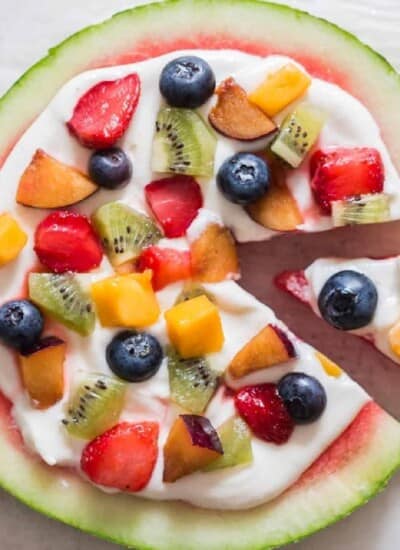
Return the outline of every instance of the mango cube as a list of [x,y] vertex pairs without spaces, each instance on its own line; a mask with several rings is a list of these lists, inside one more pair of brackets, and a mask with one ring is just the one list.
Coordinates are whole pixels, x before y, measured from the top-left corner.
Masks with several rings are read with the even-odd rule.
[[342,370],[338,365],[323,354],[317,351],[316,352],[315,354],[324,370],[329,376],[336,377],[336,378],[340,377],[343,371]]
[[0,214],[0,267],[14,260],[19,254],[27,243],[27,235],[21,228],[17,222],[9,213]]
[[389,337],[389,344],[392,351],[397,357],[400,357],[400,321],[399,321],[390,329],[388,339]]
[[221,319],[217,307],[204,295],[202,295],[176,305],[164,314],[166,319],[168,334],[171,342],[178,352],[183,358],[187,358],[201,356],[205,354],[220,351],[224,342],[224,337]]
[[311,84],[311,78],[299,69],[296,65],[289,63],[276,72],[268,75],[259,87],[249,95],[250,101],[256,105],[271,117],[276,115],[293,102],[303,95]]
[[94,283],[91,288],[91,294],[96,306],[97,313],[101,324],[105,327],[128,327],[132,328],[149,326],[156,322],[160,314],[160,310],[159,305],[151,284],[152,274],[150,270],[141,273],[137,273],[126,275],[115,275]]

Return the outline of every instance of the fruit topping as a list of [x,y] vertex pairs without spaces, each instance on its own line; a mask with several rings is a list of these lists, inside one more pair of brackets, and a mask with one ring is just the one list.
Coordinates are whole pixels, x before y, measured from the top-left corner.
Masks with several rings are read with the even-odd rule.
[[161,289],[168,285],[178,281],[187,279],[191,277],[191,259],[189,251],[183,251],[171,248],[164,248],[153,246],[144,250],[138,260],[138,271],[144,271],[150,269],[152,272],[152,286],[156,291]]
[[185,359],[189,358],[202,356],[206,354],[220,351],[224,342],[224,337],[220,315],[217,308],[205,295],[201,295],[174,306],[164,313],[165,317],[169,339],[181,357]]
[[209,64],[204,60],[196,56],[183,56],[172,60],[163,69],[160,78],[159,84],[160,92],[169,105],[173,107],[184,107],[192,109],[198,108],[206,102],[213,94],[215,87],[215,76]]
[[362,195],[379,193],[383,191],[385,175],[384,165],[380,153],[375,148],[335,148],[324,151],[320,150],[316,151],[311,158],[310,165],[311,188],[316,201],[324,213],[331,214],[332,201],[340,201]]
[[38,149],[33,157],[31,162],[24,172],[19,182],[16,198],[17,203],[27,206],[38,208],[60,208],[75,204],[85,199],[99,189],[89,178],[74,168],[63,163],[50,156],[42,150]]
[[114,374],[125,381],[133,383],[142,382],[154,376],[160,368],[163,357],[163,352],[159,341],[149,333],[129,330],[121,332],[114,337],[107,347],[106,352],[107,363]]
[[281,379],[278,385],[278,392],[283,401],[285,406],[291,417],[296,424],[308,424],[316,421],[323,413],[326,407],[327,398],[325,390],[321,384],[315,377],[303,373],[295,372],[288,374]]
[[253,140],[264,137],[276,131],[276,124],[268,117],[264,113],[260,108],[250,102],[244,89],[239,86],[231,76],[219,85],[216,91],[218,98],[217,104],[212,109],[209,114],[209,120],[212,126],[218,131],[224,135],[231,138],[244,141]]
[[127,386],[114,378],[101,374],[90,374],[81,380],[79,385],[74,391],[71,399],[67,405],[66,415],[62,422],[69,434],[82,439],[91,439],[111,428],[117,424],[124,405]]
[[229,467],[240,466],[244,466],[252,463],[253,459],[251,440],[251,434],[249,429],[245,422],[239,417],[232,417],[226,421],[223,425],[219,427],[217,431],[221,441],[224,452],[224,454],[208,465],[205,469],[207,471],[212,471]]
[[187,411],[195,414],[199,414],[203,413],[214,394],[218,386],[219,379],[217,374],[209,365],[207,359],[203,357],[199,357],[188,359],[183,359],[172,347],[168,347],[168,367],[171,398],[174,402]]
[[235,242],[229,229],[218,224],[214,223],[208,225],[202,233],[191,244],[192,275],[194,279],[200,282],[210,283],[219,282],[227,279],[238,278],[240,270]]
[[137,257],[144,248],[156,243],[161,237],[161,233],[155,224],[150,218],[122,203],[118,202],[111,202],[103,205],[97,209],[92,218],[93,224],[99,235],[105,251],[110,261],[113,266],[118,266]]
[[64,364],[66,353],[66,346],[65,342],[57,337],[50,336],[38,341],[30,349],[22,351],[19,357],[19,363],[21,370],[23,384],[34,404],[37,408],[44,409],[50,407],[59,401],[63,397],[64,391]]
[[38,308],[31,302],[27,300],[14,300],[4,303],[0,308],[0,339],[4,344],[21,351],[32,348],[39,339],[42,333],[44,324],[42,315]]
[[130,492],[136,492],[144,489],[150,480],[157,460],[158,452],[158,443],[159,427],[157,422],[146,422],[134,423],[122,422],[106,432],[100,435],[88,444],[83,451],[81,458],[81,469],[93,483],[103,486]]
[[57,211],[48,215],[38,226],[35,233],[35,251],[41,263],[55,273],[63,273],[68,271],[79,272],[86,272],[99,266],[103,256],[102,248],[89,220],[86,216],[68,211]]
[[228,201],[238,204],[245,205],[249,204],[258,200],[268,191],[270,184],[270,170],[265,160],[251,153],[237,153],[223,162],[217,174],[217,184],[220,191]]
[[112,190],[122,187],[127,184],[132,174],[132,165],[130,160],[126,153],[121,148],[114,147],[97,151],[91,155],[89,162],[89,175],[94,182],[101,187]]
[[311,293],[311,288],[309,283],[303,270],[298,271],[284,271],[275,278],[275,283],[277,287],[305,304],[310,304],[312,298]]
[[400,357],[400,322],[398,322],[390,329],[389,333],[388,338],[391,351],[398,357]]
[[156,322],[160,313],[160,309],[155,295],[152,286],[151,280],[152,276],[150,270],[146,272],[112,276],[93,283],[91,287],[91,293],[100,322],[105,327],[126,327],[128,328],[149,326]]
[[320,363],[324,370],[327,375],[333,377],[337,378],[341,376],[343,372],[342,370],[337,364],[320,352],[316,351],[315,354],[316,357]]
[[145,195],[149,206],[155,217],[162,228],[166,237],[171,238],[180,237],[185,235],[187,229],[197,215],[199,210],[203,204],[203,200],[200,186],[192,176],[177,175],[170,177],[155,181],[149,184],[145,188]]
[[211,302],[215,302],[215,300],[211,293],[206,290],[203,286],[192,282],[190,282],[185,284],[183,289],[178,296],[175,303],[176,305],[186,301],[190,300],[199,296],[205,295]]
[[286,443],[289,439],[294,429],[294,422],[287,410],[282,399],[279,395],[275,384],[269,383],[252,386],[248,386],[241,389],[235,396],[235,405],[239,414],[247,423],[254,435],[265,441],[279,445]]
[[260,370],[286,362],[295,357],[296,353],[293,345],[286,333],[275,325],[267,325],[242,348],[234,357],[228,367],[229,373],[235,378],[239,378],[256,371]]
[[180,415],[174,423],[170,432],[164,448],[164,468],[163,481],[167,483],[173,482],[189,474],[202,469],[218,458],[223,455],[223,449],[218,434],[208,419],[202,416],[194,415]]
[[277,71],[268,75],[258,88],[249,95],[249,100],[259,107],[269,116],[274,116],[303,95],[307,90],[311,83],[311,78],[292,63],[288,63]]
[[272,152],[281,158],[294,168],[300,166],[307,154],[314,145],[318,138],[325,120],[324,115],[319,111],[306,104],[302,104],[297,107],[295,111],[288,115],[280,128],[278,136],[274,141],[271,147]]
[[330,324],[336,328],[342,330],[353,330],[361,328],[369,324],[373,318],[376,309],[378,298],[377,290],[374,284],[368,277],[361,273],[350,270],[344,270],[333,275],[326,281],[318,297],[318,306],[322,317]]
[[156,131],[153,144],[152,163],[152,169],[156,172],[178,173],[196,176],[212,177],[214,169],[214,160],[216,145],[216,137],[198,113],[192,110],[166,107],[159,111],[156,123]]
[[37,273],[30,273],[28,281],[30,299],[46,313],[70,329],[77,332],[83,336],[87,336],[94,330],[95,322],[95,316],[92,302],[90,298],[75,275],[69,273],[63,274]]
[[16,259],[26,244],[28,239],[26,233],[21,228],[17,221],[8,213],[0,214],[0,267],[9,263]]
[[67,125],[71,133],[75,135],[82,145],[95,149],[102,149],[110,147],[123,136],[129,125],[138,103],[140,95],[140,81],[137,74],[131,74],[123,78],[112,81],[103,81],[90,88],[79,100],[74,109],[72,117]]
[[390,198],[387,194],[381,193],[373,194],[363,195],[342,200],[332,202],[332,220],[335,227],[340,226],[361,224],[378,223],[384,222],[390,220]]

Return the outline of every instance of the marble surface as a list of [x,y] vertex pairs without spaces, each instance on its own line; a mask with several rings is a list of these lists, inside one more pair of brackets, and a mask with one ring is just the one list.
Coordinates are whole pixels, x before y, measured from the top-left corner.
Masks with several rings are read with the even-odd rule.
[[[366,344],[321,324],[303,307],[272,288],[272,276],[283,269],[302,267],[320,255],[342,254],[348,256],[400,253],[400,223],[373,229],[357,228],[326,235],[295,236],[288,239],[280,238],[266,245],[255,244],[243,245],[240,249],[242,263],[247,267],[242,284],[260,299],[267,302],[300,335],[336,359],[385,407],[400,419],[400,369],[374,351]],[[82,27],[105,18],[115,12],[140,3],[132,0],[10,0],[0,0],[0,96],[18,76],[36,60],[42,57],[48,48]],[[397,550],[400,546],[400,476],[396,477],[386,491],[368,505],[340,523],[297,545],[296,550],[335,550],[341,547],[351,550]],[[400,47],[398,43],[398,31],[400,24],[400,0],[288,0],[284,2],[327,18],[349,29],[389,58],[396,67],[400,69]],[[111,550],[116,546],[93,538],[36,514],[4,493],[0,493],[0,549],[5,550]]]

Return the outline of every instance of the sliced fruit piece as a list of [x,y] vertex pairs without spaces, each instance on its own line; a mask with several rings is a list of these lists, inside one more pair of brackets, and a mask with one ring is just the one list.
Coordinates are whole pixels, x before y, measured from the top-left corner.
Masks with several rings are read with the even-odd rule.
[[88,444],[83,451],[81,458],[81,469],[92,482],[102,486],[129,492],[136,492],[144,489],[150,480],[157,460],[158,452],[158,443],[159,425],[154,422],[147,422],[133,423],[123,422],[99,436]]
[[56,403],[63,397],[64,391],[64,364],[66,353],[66,343],[58,337],[50,336],[38,341],[31,349],[23,351],[19,356],[19,363],[21,370],[23,385],[37,408],[43,409],[48,408]]
[[66,408],[66,415],[62,422],[69,434],[82,439],[91,439],[106,431],[115,425],[118,421],[123,408],[127,385],[116,379],[102,374],[91,374],[85,376],[73,393],[72,397]]
[[198,357],[189,359],[184,359],[170,346],[167,351],[168,359],[168,367],[171,398],[175,403],[189,412],[196,414],[203,413],[214,394],[218,386],[219,378],[217,374],[210,366],[206,358],[202,357]]
[[276,124],[268,117],[264,113],[260,108],[250,102],[244,89],[239,86],[231,76],[221,83],[218,87],[216,91],[218,98],[217,104],[213,107],[209,114],[209,121],[214,128],[225,136],[235,139],[244,141],[253,140],[266,136],[272,133],[276,130]]
[[200,186],[192,176],[178,175],[151,182],[145,188],[145,195],[149,206],[158,222],[162,228],[166,237],[171,238],[180,237],[185,235],[186,231],[198,213],[203,204],[203,199]]
[[196,297],[204,295],[212,302],[215,302],[215,299],[210,292],[207,291],[202,285],[191,282],[185,284],[183,289],[178,296],[176,300],[175,305],[182,303]]
[[156,132],[153,143],[152,164],[152,169],[156,172],[179,173],[196,176],[210,177],[213,175],[216,144],[216,138],[199,114],[195,110],[166,107],[160,110],[156,123]]
[[385,171],[382,159],[379,151],[373,148],[359,148],[335,148],[324,151],[320,150],[316,151],[311,158],[310,165],[311,188],[316,201],[324,213],[331,214],[332,201],[340,201],[362,195],[380,193],[384,190]]
[[63,273],[68,271],[77,272],[86,272],[99,266],[103,256],[102,248],[88,218],[76,213],[65,211],[56,211],[47,216],[38,226],[35,233],[35,245],[34,249],[41,263],[52,271],[58,273]]
[[347,199],[332,202],[332,218],[334,227],[349,225],[377,223],[385,222],[390,220],[390,198],[387,194],[381,193],[373,194],[363,195]]
[[311,300],[311,289],[309,283],[303,270],[298,271],[285,271],[275,277],[275,283],[278,288],[293,296],[303,303],[309,305]]
[[153,246],[144,250],[141,254],[138,260],[138,271],[152,270],[152,284],[155,291],[159,290],[172,283],[190,278],[192,273],[191,264],[191,257],[189,251],[183,251],[171,248],[164,248]]
[[150,218],[139,212],[120,202],[111,202],[103,205],[97,209],[92,218],[93,224],[99,235],[105,251],[110,261],[113,266],[118,266],[132,259],[137,257],[144,248],[156,243],[161,238],[161,234],[158,228]]
[[204,471],[212,471],[229,467],[240,466],[244,466],[253,462],[253,455],[251,441],[251,433],[246,423],[240,417],[232,417],[226,421],[223,425],[219,427],[217,431],[220,438],[224,454],[208,465]]
[[221,319],[217,308],[206,296],[202,295],[174,306],[168,310],[164,314],[167,325],[167,329],[170,341],[184,359],[201,356],[210,353],[220,351],[224,342],[224,337]]
[[311,78],[296,66],[292,63],[288,63],[276,72],[269,74],[259,87],[249,95],[249,100],[259,107],[269,116],[274,116],[303,95],[307,90],[311,83]]
[[342,369],[334,362],[326,356],[317,350],[315,353],[316,357],[319,361],[324,370],[329,376],[336,377],[336,378],[340,377],[343,373]]
[[143,273],[137,273],[125,275],[115,275],[91,284],[91,293],[100,322],[105,327],[143,327],[148,326],[156,322],[160,314],[160,309],[152,287],[152,272],[148,270]]
[[192,242],[190,247],[192,267],[192,276],[197,281],[207,283],[219,282],[229,278],[238,278],[240,270],[235,242],[229,229],[218,224],[213,223],[208,225],[204,231]]
[[26,234],[15,219],[8,213],[4,213],[0,215],[0,267],[9,263],[16,259],[26,244],[28,239]]
[[277,326],[272,325],[268,325],[263,329],[242,348],[234,357],[228,367],[229,374],[235,378],[239,378],[256,371],[260,370],[286,362],[296,356],[296,351],[291,341],[285,332]]
[[67,125],[72,134],[76,136],[82,145],[95,149],[102,149],[113,146],[116,141],[122,137],[129,125],[139,100],[140,94],[140,80],[137,74],[133,73],[117,80],[100,82],[88,90],[79,100],[74,109],[73,114]]
[[208,419],[202,416],[194,415],[180,415],[173,425],[167,439],[164,449],[164,466],[163,481],[167,483],[171,483],[189,474],[202,469],[223,454],[221,442],[217,433]]
[[388,337],[389,341],[389,344],[392,351],[396,356],[400,357],[400,322],[398,322],[390,329]]
[[76,331],[83,336],[87,336],[94,330],[95,322],[95,316],[92,302],[89,296],[83,289],[77,278],[72,274],[30,273],[28,281],[30,299],[46,313],[72,330]]
[[92,195],[98,188],[89,178],[74,168],[63,163],[52,157],[39,148],[34,155],[31,162],[24,172],[19,182],[16,198],[17,203],[27,206],[38,208],[59,208],[69,206],[81,201]]
[[281,158],[294,168],[298,167],[303,161],[308,153],[316,142],[320,133],[325,120],[323,113],[309,105],[303,104],[297,107],[295,111],[288,115],[280,128],[278,136],[274,141],[271,147],[272,152]]

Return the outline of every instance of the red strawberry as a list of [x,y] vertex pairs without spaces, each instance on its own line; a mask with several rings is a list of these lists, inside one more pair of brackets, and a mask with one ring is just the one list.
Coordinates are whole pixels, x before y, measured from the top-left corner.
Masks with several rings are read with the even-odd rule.
[[191,277],[191,263],[190,252],[167,248],[162,248],[155,246],[151,246],[143,251],[138,261],[138,268],[140,272],[150,268],[153,272],[152,282],[154,290],[159,290],[168,285],[177,281],[186,279]]
[[102,262],[103,250],[88,218],[79,214],[67,211],[55,211],[45,218],[36,229],[34,249],[41,263],[52,271],[58,273],[70,271],[79,272],[85,272],[95,268]]
[[311,291],[309,283],[305,275],[304,271],[300,270],[301,271],[285,271],[280,274],[276,276],[275,281],[276,286],[281,290],[282,290],[293,296],[305,304],[309,304],[311,300]]
[[266,441],[280,445],[288,441],[294,429],[294,423],[286,409],[282,399],[278,394],[276,385],[271,383],[252,386],[248,386],[241,389],[235,396],[235,403],[237,411],[246,422],[256,436]]
[[79,100],[74,109],[73,116],[67,124],[69,129],[83,145],[90,148],[99,149],[110,147],[124,134],[131,120],[139,100],[140,92],[140,81],[137,74],[131,74],[123,78],[113,81],[107,81],[101,82],[89,89]]
[[203,200],[200,187],[194,178],[190,176],[180,175],[175,176],[155,181],[146,186],[145,191],[147,202],[164,231],[166,237],[171,238],[183,236],[191,223],[197,215],[198,211],[203,206]]
[[318,150],[313,154],[310,163],[311,187],[316,201],[325,214],[330,214],[332,201],[340,200],[365,194],[378,193],[383,191],[385,174],[380,152],[373,148],[336,148],[325,151]]
[[95,483],[107,487],[133,492],[142,490],[148,483],[152,475],[156,463],[158,452],[158,442],[159,428],[158,423],[152,422],[131,423],[123,422],[97,437],[84,448],[81,458],[81,470]]

